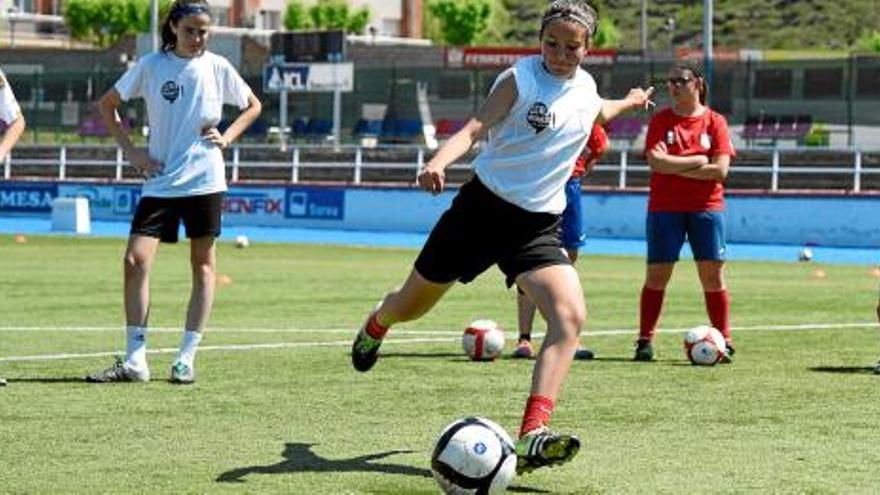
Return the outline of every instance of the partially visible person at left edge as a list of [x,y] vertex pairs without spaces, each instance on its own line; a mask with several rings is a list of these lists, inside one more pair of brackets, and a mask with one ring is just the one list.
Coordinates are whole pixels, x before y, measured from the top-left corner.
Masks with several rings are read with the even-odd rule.
[[[1,69],[0,72],[0,120],[6,129],[0,141],[0,163],[4,162],[24,131],[25,129],[25,120],[12,90]],[[0,387],[6,386],[7,382],[5,378],[0,377]]]

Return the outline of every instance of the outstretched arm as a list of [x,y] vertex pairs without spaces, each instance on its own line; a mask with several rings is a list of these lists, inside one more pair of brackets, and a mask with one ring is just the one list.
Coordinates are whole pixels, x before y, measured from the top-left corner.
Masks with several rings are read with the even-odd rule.
[[632,88],[624,99],[616,100],[604,100],[599,115],[600,122],[608,122],[624,112],[641,108],[646,110],[655,104],[650,99],[654,91],[653,86],[646,89],[638,88]]
[[489,95],[487,99],[470,120],[443,145],[419,173],[418,182],[421,187],[435,195],[441,193],[445,186],[445,169],[470,150],[474,143],[485,135],[491,127],[502,120],[508,113],[512,107],[518,95],[515,78],[511,75],[499,83]]

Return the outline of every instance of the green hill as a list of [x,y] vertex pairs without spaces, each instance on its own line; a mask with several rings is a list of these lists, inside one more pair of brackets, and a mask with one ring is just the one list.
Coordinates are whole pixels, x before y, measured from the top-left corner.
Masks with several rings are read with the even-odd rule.
[[[862,34],[880,29],[880,0],[715,0],[714,5],[714,41],[716,47],[767,49],[850,49]],[[700,47],[702,32],[703,0],[647,0],[649,50],[666,51],[673,45],[677,47]],[[621,33],[619,49],[640,49],[640,0],[594,0],[601,17],[610,17]],[[502,0],[510,17],[505,42],[515,41],[524,44],[534,44],[536,35],[535,20],[547,2],[540,0]]]

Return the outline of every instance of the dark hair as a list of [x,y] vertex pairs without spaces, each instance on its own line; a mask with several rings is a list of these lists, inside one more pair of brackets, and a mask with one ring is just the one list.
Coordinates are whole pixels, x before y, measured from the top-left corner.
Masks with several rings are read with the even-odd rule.
[[211,16],[209,5],[205,0],[175,0],[172,4],[166,17],[162,23],[161,27],[162,47],[162,52],[167,52],[173,50],[176,46],[177,38],[171,28],[172,24],[176,25],[181,18],[191,15],[205,14]]
[[698,62],[691,60],[677,61],[672,70],[689,71],[697,80],[699,95],[699,100],[702,105],[706,105],[707,87],[703,68]]
[[566,20],[575,22],[584,26],[587,30],[587,42],[595,34],[598,21],[598,15],[596,9],[588,3],[582,0],[554,0],[542,16],[539,38],[543,38],[544,28],[552,22],[559,20]]

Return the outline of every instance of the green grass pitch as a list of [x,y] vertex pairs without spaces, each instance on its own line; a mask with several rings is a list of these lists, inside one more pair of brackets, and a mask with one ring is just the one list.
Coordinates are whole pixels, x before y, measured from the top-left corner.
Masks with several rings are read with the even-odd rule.
[[[23,244],[0,235],[0,374],[10,381],[0,392],[0,493],[191,493],[414,494],[438,492],[428,468],[435,437],[448,422],[469,415],[483,415],[516,432],[528,390],[532,362],[503,359],[490,363],[469,363],[460,351],[460,333],[470,320],[490,317],[509,330],[515,329],[515,299],[494,268],[472,284],[457,287],[425,318],[393,329],[381,360],[369,374],[357,374],[350,366],[348,352],[353,333],[380,296],[404,280],[416,251],[257,243],[244,250],[220,244],[218,272],[232,280],[219,288],[210,327],[196,361],[198,381],[193,387],[172,386],[165,381],[178,342],[189,289],[188,245],[162,246],[155,264],[149,359],[154,381],[148,384],[90,385],[81,378],[112,363],[112,353],[122,348],[121,263],[124,240],[31,237]],[[554,428],[580,435],[585,445],[571,464],[515,479],[514,493],[867,493],[877,490],[880,459],[880,377],[870,373],[880,347],[875,315],[877,280],[866,266],[731,262],[727,271],[737,352],[735,364],[705,368],[687,365],[681,347],[681,330],[707,322],[693,263],[680,263],[668,293],[654,363],[631,363],[644,261],[639,258],[590,256],[578,262],[590,316],[582,340],[599,354],[596,361],[574,363],[553,419]]]

